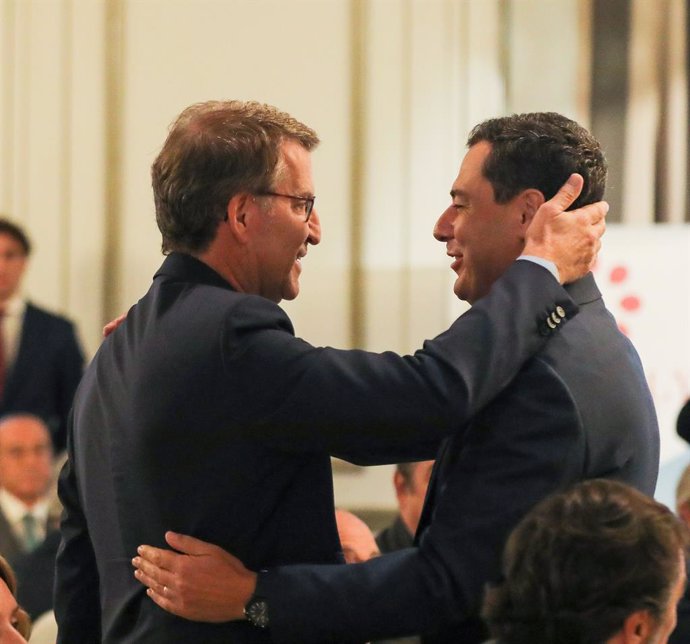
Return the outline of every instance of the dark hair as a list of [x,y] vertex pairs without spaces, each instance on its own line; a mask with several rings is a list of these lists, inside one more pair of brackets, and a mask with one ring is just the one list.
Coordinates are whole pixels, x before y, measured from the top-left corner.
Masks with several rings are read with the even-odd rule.
[[[16,591],[17,587],[15,575],[9,564],[4,557],[0,556],[0,578],[7,586],[11,594],[16,597]],[[24,610],[20,608],[17,613],[17,624],[15,628],[22,636],[28,640],[31,632],[31,621],[28,615]]]
[[505,204],[525,189],[534,188],[540,190],[547,200],[553,196],[572,173],[577,172],[584,177],[583,191],[569,209],[573,209],[601,200],[605,189],[607,165],[599,143],[587,130],[575,122],[557,113],[546,112],[520,114],[487,120],[474,127],[466,143],[470,147],[484,140],[492,145],[491,150],[484,163],[483,173],[492,185],[496,202]]
[[24,255],[29,256],[31,249],[31,243],[25,232],[19,226],[8,219],[0,217],[0,234],[4,234],[10,236],[21,245]]
[[687,535],[684,527],[668,508],[624,484],[606,480],[592,480],[580,484],[569,491],[549,497],[534,508],[513,531],[506,545],[503,562],[504,583],[488,590],[482,614],[495,636],[507,644],[601,644],[620,630],[629,614],[646,609],[657,620],[667,608],[673,586],[681,574],[679,553],[687,548]]
[[280,145],[285,140],[295,140],[307,150],[313,149],[320,141],[314,131],[289,115],[271,106],[255,102],[229,101],[211,101],[193,105],[184,110],[173,124],[162,149],[152,167],[152,179],[157,223],[162,235],[162,247],[164,254],[174,250],[192,252],[205,250],[213,239],[218,225],[225,218],[228,201],[240,191],[257,193],[269,191],[280,170]]
[[686,441],[690,443],[690,400],[688,400],[681,409],[677,418],[676,427],[677,434]]

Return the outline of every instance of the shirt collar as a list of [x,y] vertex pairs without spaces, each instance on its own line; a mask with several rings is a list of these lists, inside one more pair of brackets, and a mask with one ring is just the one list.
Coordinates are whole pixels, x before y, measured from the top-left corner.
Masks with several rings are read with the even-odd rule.
[[7,302],[4,309],[4,315],[7,317],[22,317],[26,308],[27,302],[26,298],[20,293],[15,293]]
[[0,489],[0,506],[10,524],[15,524],[21,521],[26,514],[30,513],[35,517],[38,522],[43,523],[47,522],[49,509],[49,502],[46,498],[39,501],[31,507],[26,506],[24,503],[5,489]]

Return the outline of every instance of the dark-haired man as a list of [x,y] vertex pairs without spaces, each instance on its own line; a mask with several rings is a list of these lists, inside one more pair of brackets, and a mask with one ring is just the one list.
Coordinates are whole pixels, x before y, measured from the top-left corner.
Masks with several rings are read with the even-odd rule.
[[69,320],[49,312],[31,303],[21,291],[21,284],[31,250],[31,244],[25,232],[16,224],[0,217],[0,415],[12,412],[29,412],[40,417],[48,424],[55,452],[64,450],[66,443],[66,423],[74,394],[82,374],[84,359],[73,325]]
[[[265,566],[258,575],[242,568],[236,559],[202,543],[172,533],[167,543],[192,557],[144,547],[135,563],[141,567],[139,574],[158,605],[188,617],[220,620],[241,618],[244,610],[260,604],[274,642],[358,641],[422,632],[425,642],[474,644],[486,638],[479,612],[484,585],[498,576],[502,546],[513,525],[539,500],[582,479],[602,477],[620,479],[651,495],[654,489],[658,467],[659,438],[655,412],[639,358],[604,305],[591,273],[565,287],[580,309],[579,315],[565,325],[559,308],[542,321],[542,332],[555,334],[540,352],[525,364],[509,386],[444,440],[438,453],[416,539],[417,547],[385,555],[356,567],[316,566]],[[456,273],[455,293],[472,304],[471,313],[493,291],[525,248],[526,231],[538,211],[564,177],[575,171],[583,175],[586,184],[575,206],[602,198],[607,167],[599,144],[584,128],[556,113],[536,113],[493,119],[476,126],[469,138],[469,149],[450,192],[452,202],[437,222],[434,233],[452,259],[451,269]],[[514,313],[508,304],[504,311],[508,318]]]
[[427,461],[398,463],[394,472],[393,481],[398,507],[398,514],[392,523],[376,536],[376,541],[381,553],[391,552],[412,546],[414,538],[419,522],[434,462],[432,459]]
[[[259,601],[250,611],[254,621],[203,624],[179,619],[157,608],[131,573],[130,559],[141,542],[163,545],[165,529],[183,530],[237,552],[252,568],[304,563],[343,563],[334,514],[329,453],[373,463],[429,457],[441,440],[495,396],[551,333],[543,320],[561,310],[565,327],[577,308],[549,271],[531,261],[516,261],[482,302],[412,357],[314,347],[294,336],[292,325],[277,303],[297,296],[304,256],[321,238],[320,218],[316,210],[310,153],[319,141],[315,132],[289,115],[262,103],[207,102],[187,108],[178,118],[151,170],[157,217],[167,256],[148,293],[130,310],[124,323],[106,339],[85,375],[75,399],[68,464],[61,476],[60,493],[65,509],[57,568],[56,609],[60,643],[268,642]],[[562,211],[572,200],[562,192],[537,214],[527,236],[527,254],[555,260],[561,280],[569,281],[584,273],[603,230],[601,206],[563,215]]]
[[565,641],[571,644],[666,644],[676,624],[676,608],[686,583],[685,558],[688,542],[687,531],[668,508],[623,483],[599,479],[585,482],[541,502],[515,528],[508,539],[503,558],[504,581],[487,592],[483,614],[498,644],[557,644]]

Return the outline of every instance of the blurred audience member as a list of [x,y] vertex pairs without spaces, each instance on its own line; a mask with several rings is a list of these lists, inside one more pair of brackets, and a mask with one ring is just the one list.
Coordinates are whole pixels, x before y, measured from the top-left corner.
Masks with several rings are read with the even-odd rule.
[[31,631],[31,623],[27,614],[18,605],[15,597],[16,583],[12,570],[6,560],[0,555],[0,644],[10,644],[25,643]]
[[665,644],[676,623],[676,605],[683,593],[686,577],[684,556],[687,546],[687,532],[669,509],[630,487],[611,480],[592,480],[577,485],[569,491],[552,496],[538,504],[515,528],[507,542],[503,560],[504,583],[488,591],[483,614],[499,644]]
[[367,524],[353,513],[340,509],[336,509],[335,513],[338,533],[343,553],[346,563],[350,564],[363,562],[380,554],[379,550],[374,539],[373,534]]
[[52,608],[52,593],[55,559],[59,543],[58,516],[51,511],[51,496],[49,492],[53,480],[52,447],[48,429],[44,422],[37,417],[29,414],[11,414],[0,419],[0,550],[9,560],[15,569],[18,581],[18,596],[21,603],[33,617]]
[[690,443],[690,398],[680,410],[677,420],[676,430],[677,428],[677,434],[687,442]]
[[[398,505],[399,512],[392,524],[379,533],[376,537],[376,541],[381,553],[388,553],[413,546],[414,538],[420,519],[434,463],[433,459],[419,462],[397,463],[393,479]],[[419,644],[421,640],[420,636],[410,636],[392,639],[378,640],[373,644]]]
[[[678,605],[677,614],[677,625],[676,629],[669,640],[670,644],[687,644],[690,640],[690,589],[686,587],[685,592]],[[682,474],[677,485],[676,492],[676,503],[677,513],[687,528],[690,529],[690,466],[688,466]],[[684,408],[686,411],[686,424],[690,426],[690,408],[687,403]],[[681,425],[679,416],[679,435]]]
[[76,388],[81,377],[84,359],[72,323],[64,318],[47,312],[30,303],[21,291],[21,285],[31,248],[28,238],[22,229],[6,219],[0,218],[0,414],[18,411],[31,412],[45,419],[50,429],[51,437],[56,451],[64,450],[66,443],[66,422]]
[[399,511],[398,515],[392,524],[376,536],[376,542],[382,554],[413,546],[414,536],[419,522],[434,462],[433,460],[397,464],[393,481],[396,493]]
[[51,528],[49,518],[50,501],[48,491],[52,481],[52,448],[48,428],[38,417],[28,414],[11,414],[0,419],[0,550],[13,565],[17,554],[33,551],[45,538]]

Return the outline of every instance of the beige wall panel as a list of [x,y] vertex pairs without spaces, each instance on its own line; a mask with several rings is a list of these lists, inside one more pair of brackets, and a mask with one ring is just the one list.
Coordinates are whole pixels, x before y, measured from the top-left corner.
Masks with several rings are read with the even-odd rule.
[[366,327],[366,339],[365,348],[371,351],[382,352],[388,350],[399,352],[406,352],[406,326],[404,322],[407,315],[408,300],[406,291],[407,285],[407,274],[399,268],[367,268],[365,272],[364,307],[367,312]]
[[443,245],[433,238],[433,228],[438,216],[451,204],[449,193],[463,153],[463,143],[458,138],[459,105],[458,80],[453,76],[457,69],[454,45],[457,39],[458,24],[454,20],[453,3],[436,1],[431,3],[417,2],[413,4],[410,72],[411,82],[409,101],[411,114],[410,130],[409,171],[410,179],[407,196],[409,215],[405,254],[411,268],[447,265]]
[[8,213],[12,200],[12,188],[13,184],[12,175],[14,165],[12,161],[10,151],[13,138],[14,94],[13,77],[15,51],[14,44],[15,37],[14,22],[14,5],[10,0],[0,0],[0,149],[3,161],[0,165],[0,213]]
[[447,303],[449,295],[453,295],[452,288],[454,281],[454,275],[446,265],[442,268],[425,268],[419,267],[412,270],[410,277],[410,289],[411,293],[410,302],[411,313],[409,317],[408,337],[410,338],[410,345],[406,351],[412,352],[421,347],[424,340],[434,337],[447,328],[448,324],[447,313]]
[[663,21],[663,15],[659,5],[667,8],[666,0],[651,3],[647,0],[632,0],[630,53],[629,60],[629,99],[627,116],[625,149],[630,152],[625,157],[624,171],[623,218],[624,223],[646,223],[653,219],[655,208],[654,188],[656,172],[656,138],[660,114],[660,81],[658,65],[661,44],[660,40]]
[[409,175],[409,140],[410,118],[408,67],[409,63],[409,7],[407,2],[394,3],[384,0],[366,3],[367,40],[365,44],[366,74],[364,82],[365,117],[363,148],[364,160],[362,198],[362,248],[363,292],[358,295],[363,299],[364,321],[363,348],[376,351],[401,350],[404,345],[404,320],[407,313],[406,299],[407,295],[405,241],[408,235],[407,226]]
[[0,177],[0,209],[25,226],[34,243],[34,251],[25,282],[25,290],[33,300],[71,317],[78,323],[89,355],[98,345],[102,323],[101,291],[103,262],[98,232],[103,216],[103,186],[105,167],[102,153],[103,137],[103,0],[43,0],[39,2],[5,0],[0,5],[1,26],[0,95],[0,133],[2,137],[3,162]]
[[[580,86],[579,79],[582,42],[580,5],[583,0],[511,0],[510,9],[508,71],[508,111],[513,112],[556,111],[585,124],[588,117],[579,98]],[[558,28],[557,40],[558,46],[554,50],[553,28]],[[539,33],[551,37],[538,38]]]
[[105,239],[105,182],[106,176],[105,153],[106,136],[104,71],[105,51],[105,0],[74,0],[70,28],[72,39],[69,53],[70,93],[70,108],[66,125],[68,135],[66,145],[70,169],[67,190],[67,213],[70,221],[63,250],[68,280],[64,302],[67,310],[79,323],[80,336],[90,357],[101,343],[101,330],[104,322],[103,297],[104,282],[111,277],[105,269],[104,253]]
[[457,34],[459,15],[457,3],[441,0],[391,3],[382,0],[368,4],[365,153],[366,165],[363,211],[363,258],[365,274],[366,302],[365,347],[376,350],[391,349],[409,351],[417,347],[424,337],[416,334],[420,328],[428,329],[426,312],[415,304],[437,290],[435,283],[425,284],[415,276],[418,270],[443,265],[445,258],[442,246],[432,238],[434,221],[449,202],[448,192],[456,171],[462,146],[458,139],[459,97]]
[[67,34],[65,27],[66,14],[61,2],[54,0],[33,4],[22,15],[24,40],[21,53],[29,57],[19,59],[18,64],[23,70],[24,75],[17,87],[19,101],[25,111],[16,114],[22,139],[18,144],[23,146],[21,164],[17,179],[21,184],[20,199],[16,202],[19,209],[12,214],[25,223],[34,243],[34,251],[25,285],[32,298],[53,309],[64,310],[65,278],[63,250],[66,246],[68,222],[66,218],[65,205],[66,176],[69,171],[66,161],[65,118],[65,95],[67,91],[65,73]]
[[[119,302],[122,309],[131,304],[147,289],[152,274],[161,261],[159,234],[155,226],[148,170],[164,139],[168,123],[188,104],[212,98],[255,99],[275,104],[316,128],[325,143],[315,155],[316,205],[323,220],[324,234],[322,246],[311,251],[306,261],[300,299],[288,307],[300,334],[315,343],[343,344],[347,340],[349,193],[348,179],[349,131],[348,4],[337,0],[307,1],[257,0],[215,1],[149,0],[125,2],[124,31],[124,100],[122,150],[122,195]],[[310,314],[318,306],[319,320]]]
[[688,115],[688,72],[686,68],[688,35],[686,31],[686,3],[682,0],[670,0],[668,23],[669,36],[666,44],[668,64],[667,69],[666,108],[665,167],[666,171],[663,189],[664,202],[663,206],[667,216],[667,221],[671,223],[683,223],[686,218],[686,209],[690,208],[690,204],[686,204],[687,182],[688,137],[678,134],[687,131]]
[[461,3],[461,18],[459,26],[461,53],[461,97],[464,107],[462,114],[463,121],[460,135],[465,137],[469,129],[481,120],[503,114],[505,109],[505,73],[503,57],[506,36],[503,30],[503,0],[469,0]]
[[392,2],[388,0],[373,0],[366,3],[367,40],[365,44],[366,72],[364,84],[364,146],[363,199],[363,236],[362,259],[366,268],[397,267],[405,263],[404,242],[406,232],[400,222],[405,213],[408,182],[409,126],[410,113],[407,68],[409,64],[409,2]]

